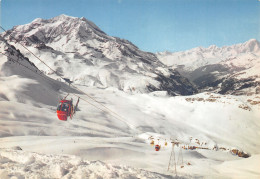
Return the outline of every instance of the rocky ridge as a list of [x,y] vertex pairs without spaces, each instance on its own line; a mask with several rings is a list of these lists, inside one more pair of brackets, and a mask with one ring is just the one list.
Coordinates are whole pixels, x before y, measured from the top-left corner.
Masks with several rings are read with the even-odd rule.
[[84,18],[77,18],[64,15],[61,15],[47,20],[39,18],[30,23],[25,25],[17,26],[3,34],[3,37],[12,44],[18,46],[22,53],[24,54],[43,71],[54,78],[58,78],[55,74],[38,61],[32,54],[20,47],[16,41],[24,45],[43,60],[65,78],[67,78],[79,85],[94,86],[101,88],[113,87],[131,93],[143,93],[155,91],[167,91],[169,95],[189,95],[194,94],[197,90],[190,82],[177,71],[169,68],[159,61],[155,54],[147,52],[141,51],[129,41],[115,37],[108,36],[93,23]]

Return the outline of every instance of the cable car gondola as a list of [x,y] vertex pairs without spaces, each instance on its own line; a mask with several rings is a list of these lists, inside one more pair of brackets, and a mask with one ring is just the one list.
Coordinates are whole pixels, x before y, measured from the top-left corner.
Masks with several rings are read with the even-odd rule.
[[161,146],[159,145],[155,145],[155,150],[158,151],[160,150]]
[[74,115],[77,108],[79,101],[79,97],[76,104],[74,108],[73,104],[73,100],[72,99],[70,100],[66,100],[67,95],[65,98],[60,101],[58,106],[57,109],[57,115],[60,121],[61,120],[66,121],[69,116],[71,120],[73,116]]

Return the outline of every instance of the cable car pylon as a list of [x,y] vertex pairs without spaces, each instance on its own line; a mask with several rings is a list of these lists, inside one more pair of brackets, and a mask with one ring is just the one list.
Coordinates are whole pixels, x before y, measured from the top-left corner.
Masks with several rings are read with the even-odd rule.
[[181,169],[182,168],[184,167],[183,160],[182,147],[178,147],[181,149],[179,149],[179,153],[178,158],[177,165],[181,165]]
[[176,143],[175,142],[171,142],[172,144],[172,149],[169,162],[168,166],[168,170],[167,170],[169,173],[174,166],[174,172],[176,175],[177,176],[176,162],[174,148]]

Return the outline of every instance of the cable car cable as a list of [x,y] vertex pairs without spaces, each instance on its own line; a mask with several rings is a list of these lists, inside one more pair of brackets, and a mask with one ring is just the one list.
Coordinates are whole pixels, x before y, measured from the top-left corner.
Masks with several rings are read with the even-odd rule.
[[[78,88],[74,85],[71,84],[72,88],[73,87],[84,94],[97,103],[102,106],[107,110],[107,112],[113,113],[119,117],[120,119],[121,117],[121,121],[123,121],[127,124],[134,127],[135,129],[140,131],[141,132],[142,132],[133,125],[128,122],[125,121],[123,117],[118,114],[107,107],[86,93]],[[12,33],[8,34],[10,36],[18,43],[23,47],[35,57],[40,61],[46,66],[50,69],[58,76],[62,78],[62,79],[66,81],[63,77],[54,70],[42,60],[38,57],[31,51],[21,43],[17,40],[16,39],[13,35],[10,34]],[[6,32],[7,34],[7,32],[1,25],[0,28]],[[115,117],[114,114],[113,116]]]
[[[0,52],[3,55],[7,57],[12,59],[15,62],[13,63],[17,63],[22,66],[36,74],[51,82],[54,82],[55,80],[51,78],[47,78],[47,77],[40,74],[36,72],[36,71],[21,63],[16,59],[15,59],[12,57],[4,53]],[[104,112],[108,112],[109,113],[107,110],[103,110],[103,109],[95,105],[87,100],[83,98],[78,95],[72,93],[71,95],[73,95],[80,98],[84,101],[96,108]],[[110,115],[111,115],[122,122],[125,123],[135,129],[136,127],[132,124],[131,124],[128,122],[124,120],[123,120],[116,116],[110,113]],[[68,90],[67,88],[66,90]]]
[[49,81],[54,82],[55,80],[51,78],[46,78],[46,76],[41,75],[41,74],[36,72],[36,71],[21,63],[17,60],[8,55],[4,54],[6,53],[0,52],[1,54],[7,57],[13,59],[11,60],[15,60],[12,62],[17,63],[22,66],[26,68],[34,73],[35,73],[40,76],[44,78]]
[[[10,58],[16,62],[13,63],[17,63],[22,66],[36,74],[40,76],[49,81],[54,82],[55,80],[51,78],[46,78],[46,76],[44,76],[38,73],[32,69],[25,65],[21,63],[17,60],[13,58],[8,55],[4,54],[5,53],[0,52],[1,54],[9,58]],[[82,99],[89,104],[103,111],[105,110],[103,110],[90,102],[85,99],[81,98]],[[106,110],[105,112],[107,112]]]

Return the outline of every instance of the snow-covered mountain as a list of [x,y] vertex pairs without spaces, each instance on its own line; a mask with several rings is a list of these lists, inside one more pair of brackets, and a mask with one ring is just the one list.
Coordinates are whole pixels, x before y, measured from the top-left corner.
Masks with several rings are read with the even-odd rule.
[[[214,45],[207,48],[201,47],[193,48],[193,49],[181,52],[160,52],[156,54],[162,62],[168,66],[178,67],[179,66],[183,66],[184,71],[193,71],[198,68],[204,66],[212,64],[222,63],[228,59],[231,59],[235,57],[239,58],[240,65],[237,61],[236,66],[240,66],[244,64],[249,63],[247,59],[254,59],[260,56],[260,44],[256,39],[252,39],[244,43],[230,46],[218,47]],[[246,62],[243,62],[244,60],[245,58]]]
[[[68,23],[73,20],[83,23],[87,20],[64,16],[60,16],[49,20],[36,19],[32,24],[16,27],[8,32],[13,34],[32,51],[43,59],[49,65],[65,77],[76,76],[70,79],[75,81],[75,86],[89,95],[78,92],[67,85],[49,77],[58,78],[55,74],[40,63],[17,43],[5,33],[5,39],[0,38],[0,178],[6,179],[13,178],[238,178],[259,178],[260,174],[258,168],[260,153],[259,132],[260,96],[255,94],[251,96],[239,96],[204,93],[188,96],[168,96],[165,91],[156,91],[149,93],[129,94],[116,88],[104,88],[102,78],[86,76],[86,81],[77,80],[77,76],[85,72],[87,74],[106,69],[111,73],[119,74],[120,70],[106,66],[105,64],[115,64],[116,68],[123,64],[130,66],[136,64],[136,69],[128,71],[129,79],[135,76],[141,79],[157,80],[151,77],[152,70],[146,68],[150,67],[157,72],[164,81],[157,81],[167,87],[168,74],[172,71],[156,60],[153,54],[140,51],[136,48],[134,52],[130,52],[134,46],[128,42],[112,37],[107,36],[89,21],[86,25],[99,37],[110,38],[121,42],[128,55],[122,55],[122,60],[116,60],[105,56],[104,48],[100,47],[103,43],[91,38],[80,43],[80,39],[75,36],[70,36],[73,32],[68,33],[67,37],[59,36],[56,28],[46,34],[53,35],[51,39],[38,32],[44,24],[50,28],[50,21],[57,22],[52,26],[57,28],[59,23]],[[69,98],[76,100],[75,93],[80,96],[79,110],[71,121],[59,121],[56,114],[56,106],[60,99],[69,93]],[[40,25],[33,28],[26,33],[30,42],[26,42],[21,35],[14,29],[25,28],[21,32],[31,28],[33,23]],[[169,164],[173,141],[180,142],[174,149],[175,163]],[[91,53],[89,58],[85,58],[80,52],[81,46]],[[162,148],[156,152],[154,146],[150,144],[152,140]],[[63,46],[67,46],[67,50],[79,48],[79,52],[71,51],[63,52]],[[137,58],[136,53],[148,60],[151,64]],[[90,43],[96,43],[94,48],[100,48],[102,52],[92,49]],[[172,85],[178,84],[175,72],[171,79],[175,81]],[[106,84],[113,86],[109,77]],[[112,113],[107,111],[102,105],[111,109]],[[63,38],[71,37],[66,44]],[[184,82],[179,84],[179,90],[183,87]],[[141,92],[150,91],[139,87]],[[60,31],[67,26],[61,24]],[[38,33],[35,38],[30,32]],[[118,53],[112,50],[110,56]],[[86,83],[92,79],[94,84]],[[94,102],[89,96],[100,102]],[[40,36],[43,42],[38,43]],[[186,79],[179,76],[181,81]],[[95,56],[104,54],[104,57]],[[159,90],[167,90],[166,87]],[[96,106],[89,104],[93,102]],[[78,43],[73,43],[73,39]],[[122,71],[122,75],[127,72]]]
[[174,52],[176,53],[165,52],[157,53],[157,57],[165,64],[170,67],[177,70],[195,84],[200,90],[205,91],[214,91],[223,94],[260,94],[260,44],[256,39],[252,39],[244,43],[222,47],[211,46],[208,48],[204,48],[200,47],[189,50],[182,52]]
[[[135,93],[153,91],[166,91],[171,95],[190,95],[197,91],[190,82],[185,78],[181,76],[178,72],[168,68],[160,62],[154,54],[141,51],[129,41],[109,36],[102,31],[93,23],[83,18],[77,18],[64,15],[61,15],[48,20],[36,19],[31,23],[24,25],[16,26],[3,35],[11,44],[17,45],[16,40],[23,44],[53,68],[57,72],[77,84],[100,87],[104,88],[109,87],[115,87],[126,92]],[[22,48],[19,48],[38,68],[50,75],[54,73],[48,69],[32,55]]]

